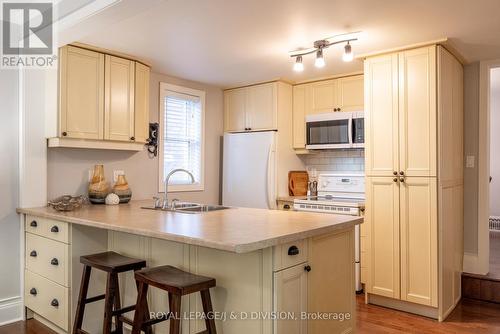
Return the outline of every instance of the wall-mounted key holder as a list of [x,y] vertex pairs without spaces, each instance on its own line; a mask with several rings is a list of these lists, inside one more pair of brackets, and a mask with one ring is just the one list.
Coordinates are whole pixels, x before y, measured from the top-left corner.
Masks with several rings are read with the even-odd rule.
[[151,158],[156,157],[158,153],[158,149],[159,129],[159,123],[150,123],[149,126],[149,137],[146,144],[145,144],[147,148],[149,154]]

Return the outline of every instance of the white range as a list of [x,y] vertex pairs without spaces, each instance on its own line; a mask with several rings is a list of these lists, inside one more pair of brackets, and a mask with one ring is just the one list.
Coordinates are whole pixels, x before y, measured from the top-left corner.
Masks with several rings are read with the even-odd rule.
[[[350,173],[321,173],[318,177],[318,195],[309,197],[304,199],[294,199],[294,209],[300,211],[325,212],[323,213],[363,216],[365,199],[365,174],[348,172]],[[359,225],[355,226],[355,262],[356,284],[356,291],[362,291],[360,279],[361,272],[360,257],[360,236]]]

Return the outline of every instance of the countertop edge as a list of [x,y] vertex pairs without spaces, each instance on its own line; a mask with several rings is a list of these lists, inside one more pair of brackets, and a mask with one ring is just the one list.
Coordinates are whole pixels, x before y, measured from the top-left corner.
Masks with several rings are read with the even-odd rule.
[[346,222],[333,225],[316,228],[305,232],[294,233],[265,240],[261,240],[244,244],[235,244],[221,243],[167,233],[157,233],[138,228],[130,228],[112,225],[82,218],[75,218],[66,216],[62,213],[55,212],[51,213],[40,212],[26,208],[17,208],[16,211],[19,214],[33,215],[38,217],[52,219],[69,223],[91,227],[99,228],[116,232],[120,232],[149,237],[214,249],[236,253],[247,253],[291,242],[328,233],[347,228],[363,223],[363,217],[356,216],[352,216],[352,220]]

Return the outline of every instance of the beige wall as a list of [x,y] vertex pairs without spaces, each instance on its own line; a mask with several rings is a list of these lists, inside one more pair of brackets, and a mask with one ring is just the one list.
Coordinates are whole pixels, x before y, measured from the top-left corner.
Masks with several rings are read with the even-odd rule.
[[464,168],[464,251],[468,253],[477,254],[478,250],[478,167],[477,169],[479,144],[478,145],[479,133],[479,63],[474,63],[464,67],[464,156],[475,156],[475,164],[474,168]]
[[[124,170],[133,192],[133,199],[149,199],[158,194],[158,157],[151,159],[145,151],[137,153],[118,151],[54,148],[48,150],[48,199],[64,194],[86,194],[88,179],[88,170],[93,168],[94,164],[104,164],[107,181],[112,181],[113,170]],[[206,100],[205,169],[205,190],[201,192],[188,192],[171,194],[171,198],[176,198],[207,203],[218,203],[220,195],[219,184],[220,147],[221,137],[223,133],[223,93],[220,88],[156,73],[152,73],[150,84],[150,122],[159,122],[159,82],[165,82],[206,91]]]

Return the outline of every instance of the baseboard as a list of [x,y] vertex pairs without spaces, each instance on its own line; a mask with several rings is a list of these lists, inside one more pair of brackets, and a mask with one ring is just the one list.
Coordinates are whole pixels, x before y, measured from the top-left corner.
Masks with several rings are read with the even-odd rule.
[[438,308],[422,305],[381,296],[371,294],[367,294],[368,299],[368,303],[389,308],[419,315],[438,320],[439,319],[438,312]]
[[0,301],[0,326],[19,321],[23,320],[23,302],[21,296],[16,296],[18,297],[13,297],[1,300]]

